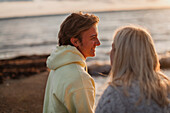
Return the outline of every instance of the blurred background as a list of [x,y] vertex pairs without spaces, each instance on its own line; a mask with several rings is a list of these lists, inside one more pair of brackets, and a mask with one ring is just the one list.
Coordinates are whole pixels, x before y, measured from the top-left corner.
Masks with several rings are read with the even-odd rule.
[[57,43],[57,36],[59,29],[60,25],[69,13],[81,11],[86,12],[93,13],[100,18],[99,29],[99,38],[102,44],[97,49],[97,56],[92,59],[99,60],[108,60],[108,54],[106,54],[110,51],[112,40],[112,36],[116,28],[123,25],[132,24],[137,24],[146,27],[151,33],[153,37],[158,54],[159,53],[164,53],[170,50],[170,37],[169,39],[170,31],[170,0],[33,0],[0,0],[0,49],[0,59],[6,59],[22,55],[43,54],[49,54],[55,47]]
[[[100,73],[108,75],[110,70],[109,57],[109,53],[111,49],[111,42],[112,44],[114,30],[119,27],[124,25],[135,24],[143,26],[149,30],[153,38],[159,57],[162,71],[167,75],[170,76],[170,9],[170,0],[0,0],[0,84],[0,112],[5,113],[38,113],[42,112],[42,107],[44,91],[48,73],[45,62],[47,57],[56,46],[57,44],[57,37],[60,26],[63,21],[70,13],[82,11],[95,14],[100,18],[99,27],[99,38],[101,42],[101,46],[97,47],[96,52],[96,57],[92,58],[87,58],[87,63],[89,68],[89,72],[93,77],[95,79],[97,92],[96,99],[97,102],[104,88],[100,87],[107,82],[107,77],[101,77]],[[35,76],[30,76],[31,75],[37,75]]]

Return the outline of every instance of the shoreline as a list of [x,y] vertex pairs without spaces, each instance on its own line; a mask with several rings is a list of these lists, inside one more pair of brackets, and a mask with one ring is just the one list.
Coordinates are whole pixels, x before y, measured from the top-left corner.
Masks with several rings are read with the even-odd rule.
[[131,2],[125,3],[116,3],[107,1],[105,2],[100,1],[96,3],[95,1],[42,1],[41,2],[37,0],[38,1],[26,1],[6,2],[0,2],[0,11],[1,15],[0,16],[0,20],[14,19],[23,18],[28,18],[50,16],[65,15],[74,12],[78,12],[80,11],[90,13],[110,12],[119,11],[126,11],[145,10],[155,10],[166,9],[170,9],[170,1],[163,0],[165,1],[163,2],[158,1],[154,2],[150,2],[132,3]]
[[[28,77],[32,75],[39,74],[43,72],[48,72],[49,70],[46,66],[46,60],[49,55],[50,54],[45,54],[43,55],[35,55],[23,56],[19,56],[14,58],[2,60],[0,60],[0,84],[3,83],[4,80],[9,79],[18,79],[24,77]],[[110,65],[108,62],[104,61],[87,61],[88,71],[91,76],[100,76],[107,77],[110,71]],[[159,55],[160,67],[162,69],[169,70],[170,68],[170,53],[168,53],[166,54],[161,56],[161,58]]]

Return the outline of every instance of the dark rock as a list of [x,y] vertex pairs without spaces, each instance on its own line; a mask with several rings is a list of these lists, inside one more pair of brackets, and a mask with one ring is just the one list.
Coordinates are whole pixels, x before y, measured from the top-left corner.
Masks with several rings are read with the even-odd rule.
[[2,60],[0,60],[0,83],[2,83],[4,79],[9,79],[9,78],[13,79],[17,79],[21,77],[26,77],[37,74],[42,72],[47,71],[46,62],[46,60],[49,55],[34,55],[30,56],[21,56],[14,58]]
[[160,68],[162,69],[166,69],[170,68],[170,57],[163,57],[159,60],[160,62]]
[[89,66],[88,67],[88,71],[91,76],[104,76],[105,77],[106,75],[107,77],[110,72],[111,66],[108,64],[102,64],[104,65],[100,64],[94,64]]

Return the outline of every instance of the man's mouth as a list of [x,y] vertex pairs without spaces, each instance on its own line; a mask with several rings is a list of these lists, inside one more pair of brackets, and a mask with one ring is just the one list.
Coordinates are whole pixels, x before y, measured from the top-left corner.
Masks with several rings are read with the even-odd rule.
[[95,48],[91,48],[93,49],[91,50],[95,52]]

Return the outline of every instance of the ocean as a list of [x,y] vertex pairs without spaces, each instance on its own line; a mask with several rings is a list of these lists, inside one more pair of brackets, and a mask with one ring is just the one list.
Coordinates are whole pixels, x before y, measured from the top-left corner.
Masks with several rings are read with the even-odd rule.
[[[46,16],[40,17],[22,18],[12,19],[0,20],[0,59],[6,59],[22,55],[31,55],[50,54],[52,50],[56,47],[57,43],[57,37],[60,26],[63,21],[69,14],[64,14],[62,15]],[[96,48],[96,57],[92,58],[88,58],[87,61],[109,61],[109,53],[111,49],[111,46],[113,38],[113,34],[116,29],[121,26],[126,25],[133,24],[143,26],[149,30],[153,38],[155,45],[157,53],[165,53],[170,51],[170,9],[159,9],[155,10],[144,10],[122,11],[99,12],[92,13],[96,15],[100,18],[99,27],[98,25],[99,31],[99,39],[102,45]]]

